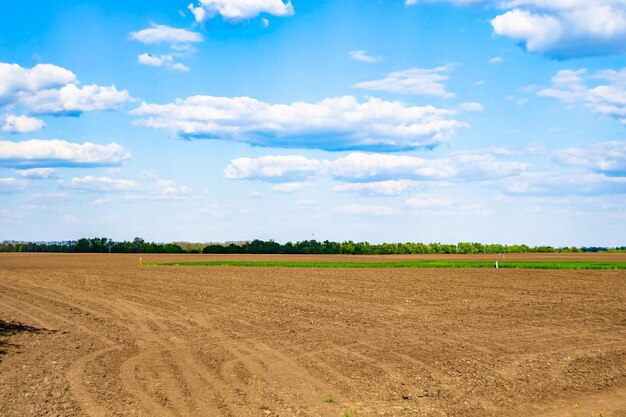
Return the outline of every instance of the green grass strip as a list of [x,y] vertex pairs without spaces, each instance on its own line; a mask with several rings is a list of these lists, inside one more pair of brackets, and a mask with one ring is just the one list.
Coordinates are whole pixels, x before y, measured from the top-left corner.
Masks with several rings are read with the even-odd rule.
[[[247,267],[294,268],[495,268],[495,261],[464,261],[442,260],[425,260],[423,261],[386,262],[311,262],[305,261],[301,262],[291,261],[284,262],[272,261],[217,261],[183,262],[147,263],[141,264],[148,267],[159,266],[194,266],[209,267],[224,266]],[[626,270],[626,262],[602,262],[580,261],[512,261],[502,262],[498,261],[499,268],[523,269],[579,270]]]

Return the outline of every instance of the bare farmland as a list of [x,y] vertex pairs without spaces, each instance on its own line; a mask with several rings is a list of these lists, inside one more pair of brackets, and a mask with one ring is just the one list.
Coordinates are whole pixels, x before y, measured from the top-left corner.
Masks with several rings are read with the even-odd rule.
[[[300,269],[217,267],[138,267],[139,255],[0,254],[0,409],[3,416],[46,415],[79,416],[393,416],[626,416],[626,271],[565,271],[445,269]],[[507,259],[564,259],[625,260],[624,255],[507,255]],[[226,259],[230,257],[142,255],[145,261]],[[334,260],[338,257],[239,256],[234,259]],[[348,259],[424,259],[394,256]]]

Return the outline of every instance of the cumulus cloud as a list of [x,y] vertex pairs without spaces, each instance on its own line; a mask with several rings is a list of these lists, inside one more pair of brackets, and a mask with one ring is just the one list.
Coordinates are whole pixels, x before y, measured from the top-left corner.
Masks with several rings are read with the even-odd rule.
[[291,194],[302,190],[311,186],[313,184],[301,182],[286,182],[288,183],[283,183],[275,185],[270,188],[272,191],[284,194]]
[[175,56],[179,57],[193,54],[196,49],[192,47],[192,43],[203,42],[202,34],[188,30],[179,28],[175,28],[165,25],[152,24],[151,27],[130,34],[131,38],[147,45],[167,43],[174,52],[173,54],[166,54],[154,55],[147,53],[143,53],[138,56],[138,62],[143,65],[158,67],[162,67],[181,72],[189,72],[190,68],[179,62],[175,62]]
[[165,25],[152,24],[151,27],[135,32],[131,32],[130,37],[132,39],[148,45],[163,43],[167,43],[171,45],[196,43],[204,41],[202,35],[199,33],[179,28],[175,28]]
[[181,63],[173,63],[171,66],[172,69],[177,71],[184,72],[189,72],[190,70],[190,68],[185,65]]
[[419,209],[444,208],[448,208],[452,206],[454,202],[453,198],[447,197],[437,197],[421,196],[417,196],[408,199],[404,202],[406,206],[412,209]]
[[543,89],[538,92],[538,96],[553,98],[570,105],[580,104],[601,115],[618,119],[622,124],[626,124],[626,68],[619,71],[609,70],[602,70],[589,75],[586,69],[572,70],[560,70],[552,79],[552,87]]
[[418,157],[399,155],[369,154],[354,152],[345,157],[336,159],[329,164],[329,171],[333,178],[348,181],[378,181],[391,179],[439,180],[458,179],[475,180],[514,175],[527,169],[527,163],[509,161],[503,162],[488,154],[468,153],[456,153],[447,157],[428,159]]
[[427,95],[445,98],[451,98],[456,95],[447,91],[442,83],[448,80],[448,73],[455,67],[452,65],[446,65],[430,69],[425,69],[411,68],[403,71],[393,72],[383,79],[371,81],[361,82],[353,85],[353,87],[361,89],[382,91],[403,94]]
[[491,21],[495,34],[509,37],[519,42],[525,43],[527,50],[531,52],[546,52],[553,48],[557,47],[559,39],[560,41],[564,34],[564,28],[562,22],[555,16],[541,14],[537,14],[524,10],[514,9],[496,17]]
[[410,198],[405,201],[405,206],[410,210],[412,214],[422,216],[490,216],[494,211],[480,204],[470,203],[460,203],[449,197],[416,196]]
[[88,192],[97,193],[107,193],[108,196],[96,199],[93,205],[101,205],[110,204],[118,202],[142,202],[165,201],[173,201],[187,199],[193,197],[193,189],[186,186],[182,186],[178,185],[173,181],[166,179],[157,178],[153,180],[146,180],[140,181],[129,179],[125,179],[106,177],[84,177],[82,178],[73,178],[71,182],[66,187]]
[[[621,194],[626,193],[626,143],[621,141],[611,141],[591,144],[584,148],[573,147],[554,151],[549,154],[554,162],[572,168],[555,172],[531,172],[525,171],[515,175],[493,180],[488,182],[509,195],[529,195],[548,196],[571,195],[598,195]],[[510,156],[546,154],[546,149],[541,146],[531,146],[527,148],[517,151],[500,148],[495,148],[488,151],[495,155]]]
[[421,2],[423,3],[434,2],[448,2],[458,6],[471,5],[487,3],[494,0],[405,0],[405,5],[409,6],[414,5]]
[[199,138],[231,140],[259,146],[314,148],[335,151],[340,150],[361,149],[385,151],[395,151],[422,148],[432,148],[448,140],[456,130],[467,125],[453,118],[457,110],[440,109],[433,106],[411,106],[398,101],[385,101],[374,97],[362,103],[352,96],[327,98],[316,103],[298,102],[290,104],[271,104],[247,97],[234,97],[193,96],[167,104],[157,104],[143,103],[130,113],[141,117],[138,124],[160,129],[167,129],[187,139]]
[[41,203],[45,203],[53,201],[59,202],[60,201],[64,201],[68,200],[69,196],[66,192],[61,192],[57,193],[39,193],[33,194],[28,197],[28,202]]
[[[29,113],[34,114],[77,115],[86,111],[115,109],[131,99],[127,90],[119,90],[114,86],[106,87],[95,85],[78,86],[78,81],[72,72],[58,66],[47,64],[39,64],[30,69],[14,64],[0,63],[0,105],[9,107],[20,106]],[[35,122],[22,120],[17,122],[32,127]]]
[[519,149],[511,149],[503,147],[494,147],[490,148],[484,151],[496,156],[512,157],[517,156],[534,155],[538,155],[546,153],[546,149],[543,145],[534,144],[536,145],[531,145],[525,148]]
[[0,63],[0,104],[2,104],[16,95],[30,93],[50,89],[58,88],[76,82],[76,78],[75,74],[68,70],[51,64],[39,64],[30,69],[21,67],[17,64]]
[[116,109],[122,104],[130,100],[129,94],[126,90],[118,91],[115,86],[105,87],[94,85],[88,85],[81,87],[71,84],[58,89],[50,90],[43,90],[31,95],[21,98],[19,103],[29,109],[31,113],[36,114],[63,115],[78,115],[83,112],[99,110],[103,110]]
[[194,17],[197,22],[203,22],[214,17],[218,14],[222,16],[224,20],[237,22],[236,21],[253,18],[260,14],[265,13],[276,16],[289,16],[294,14],[294,10],[290,1],[284,2],[281,0],[199,0],[196,7],[193,3],[188,5],[188,9],[193,13]]
[[41,119],[30,117],[23,115],[18,116],[14,115],[9,115],[5,117],[3,126],[2,127],[2,131],[17,133],[27,133],[37,131],[42,129],[46,125]]
[[321,172],[323,161],[312,159],[297,155],[288,155],[286,156],[265,156],[257,158],[249,158],[245,157],[232,160],[224,172],[224,177],[230,179],[259,179],[267,181],[277,180],[278,181],[292,181],[298,179],[305,179],[317,176]]
[[17,192],[23,190],[26,184],[26,182],[22,180],[18,180],[14,178],[0,178],[0,194],[7,194]]
[[177,185],[174,181],[166,179],[158,179],[149,186],[147,190],[144,190],[144,198],[155,200],[178,199],[189,196],[193,193],[192,189],[186,186]]
[[459,105],[460,109],[466,112],[482,112],[485,110],[484,109],[481,103],[475,102],[464,102]]
[[[495,34],[508,37],[524,45],[528,51],[564,58],[619,53],[626,53],[626,1],[622,0],[425,0],[421,2],[447,2],[458,6],[475,5],[482,5],[500,10],[501,14],[492,19],[491,23]],[[406,0],[407,5],[419,4],[419,0]]]
[[385,216],[394,214],[396,211],[395,209],[387,206],[373,205],[367,205],[353,204],[351,205],[346,205],[339,207],[336,211],[339,213],[354,216]]
[[53,178],[56,173],[56,169],[52,168],[33,168],[27,169],[17,170],[18,175],[24,178],[37,179],[46,179]]
[[299,199],[296,201],[296,205],[303,206],[312,206],[316,205],[315,201],[311,199]]
[[337,185],[332,188],[333,191],[340,192],[350,192],[359,193],[365,195],[374,195],[391,196],[400,195],[420,187],[420,182],[412,180],[391,180],[363,183],[349,183]]
[[513,195],[591,195],[614,194],[626,193],[626,177],[612,177],[602,173],[549,173],[523,173],[518,176],[504,179],[499,182],[499,185],[505,193]]
[[73,143],[63,140],[47,140],[33,139],[20,142],[0,141],[0,167],[7,167],[27,169],[32,168],[67,167],[82,167],[115,166],[119,165],[130,158],[130,154],[121,146],[115,143],[104,145],[99,145],[88,142],[82,143]]
[[149,66],[160,67],[164,67],[183,72],[189,72],[190,69],[188,67],[181,63],[174,62],[174,57],[169,54],[164,54],[156,56],[147,53],[143,53],[138,56],[138,62],[143,65]]
[[[232,160],[224,172],[224,177],[232,179],[253,179],[278,182],[318,177],[326,175],[333,179],[349,182],[376,182],[402,179],[407,180],[451,180],[456,179],[475,180],[504,177],[518,174],[528,168],[526,163],[510,161],[498,161],[493,155],[473,153],[456,153],[444,158],[427,159],[413,156],[378,154],[370,154],[354,152],[346,156],[332,160],[324,160],[312,159],[297,155],[279,156],[266,156],[258,158],[239,158]],[[392,184],[386,184],[389,188]]]
[[104,176],[97,177],[93,176],[87,176],[83,177],[73,177],[65,187],[83,191],[95,191],[99,192],[106,191],[125,191],[134,190],[139,188],[139,183],[133,180],[123,179],[117,179]]
[[587,169],[596,173],[606,174],[608,176],[615,176],[626,177],[626,141],[612,141],[610,142],[602,142],[593,144],[586,148],[569,148],[556,151],[553,155],[554,160],[564,165],[578,167]]
[[162,66],[165,61],[172,61],[173,59],[171,55],[154,56],[147,53],[143,53],[138,56],[138,62],[143,65],[159,67]]
[[363,50],[354,50],[349,52],[349,57],[352,59],[363,62],[370,63],[376,63],[381,61],[384,59],[380,56],[376,56],[368,54],[367,51]]

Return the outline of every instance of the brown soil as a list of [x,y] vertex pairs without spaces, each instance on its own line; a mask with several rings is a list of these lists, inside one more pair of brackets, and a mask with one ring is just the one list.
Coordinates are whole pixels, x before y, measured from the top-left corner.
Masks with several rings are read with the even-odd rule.
[[[226,267],[140,268],[138,255],[70,255],[0,254],[0,415],[5,416],[354,416],[485,416],[626,417],[626,271],[549,271],[490,269],[298,269]],[[534,259],[625,259],[624,255],[509,255],[505,258]],[[143,261],[224,259],[228,257],[143,255]],[[253,256],[246,259],[298,259],[302,257]],[[424,257],[382,257],[382,259],[413,259]],[[304,257],[317,260],[339,257]],[[341,261],[363,258],[341,257]]]

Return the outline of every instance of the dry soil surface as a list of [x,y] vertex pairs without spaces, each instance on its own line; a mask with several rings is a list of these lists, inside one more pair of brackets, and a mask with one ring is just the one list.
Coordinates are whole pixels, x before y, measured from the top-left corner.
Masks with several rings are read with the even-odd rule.
[[[0,254],[0,415],[5,416],[391,416],[483,416],[626,417],[626,271],[550,271],[490,269],[298,269],[226,267],[139,267],[137,255],[66,255]],[[143,255],[143,262],[218,259],[214,256],[169,256]],[[302,259],[295,257],[249,257],[245,259]],[[624,256],[604,256],[623,261]],[[338,258],[306,257],[314,260]],[[385,257],[393,260],[417,258]]]

